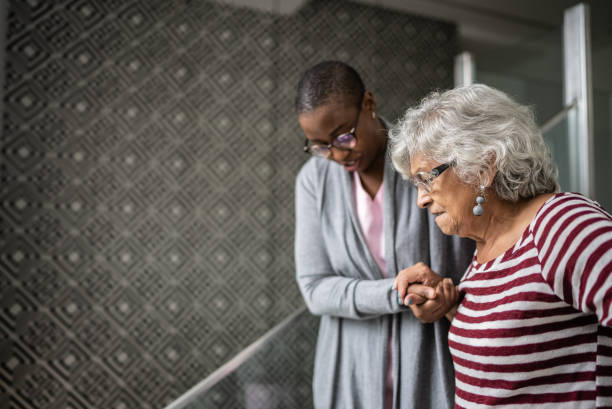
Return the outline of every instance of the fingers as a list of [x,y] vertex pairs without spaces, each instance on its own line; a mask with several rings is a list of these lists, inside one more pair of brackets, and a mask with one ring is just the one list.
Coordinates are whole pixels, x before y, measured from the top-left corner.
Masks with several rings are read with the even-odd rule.
[[418,305],[422,304],[427,301],[427,298],[425,298],[417,294],[408,294],[403,298],[398,295],[398,302],[400,305],[404,305],[408,306],[413,305]]
[[406,297],[408,288],[411,284],[418,283],[431,287],[435,287],[441,279],[441,277],[423,263],[420,262],[399,272],[394,281],[393,289],[397,289],[399,296],[403,299]]
[[457,304],[459,297],[459,292],[453,282],[450,278],[446,278],[439,284],[440,290],[442,293],[444,298],[448,304]]
[[435,298],[427,299],[423,304],[411,304],[410,307],[416,318],[425,323],[437,321],[441,318],[448,312],[454,308],[457,303],[459,296],[457,289],[450,278],[445,278],[437,285],[435,290],[436,294]]
[[454,284],[450,278],[445,278],[436,286],[436,291],[440,296],[440,303],[447,305],[454,304],[458,298],[458,292]]
[[414,304],[416,305],[421,304],[430,299],[434,299],[436,296],[436,290],[428,286],[420,284],[413,284],[407,289],[407,293],[404,299],[404,305],[410,305]]
[[440,309],[440,305],[434,300],[429,300],[424,303],[420,305],[411,305],[410,307],[414,315],[418,319],[423,323],[428,323],[437,321],[442,314],[439,314]]
[[398,292],[398,302],[400,305],[404,305],[408,306],[413,305],[418,305],[422,304],[428,300],[436,298],[436,290],[428,286],[420,284],[413,284],[408,287],[405,295],[401,296]]

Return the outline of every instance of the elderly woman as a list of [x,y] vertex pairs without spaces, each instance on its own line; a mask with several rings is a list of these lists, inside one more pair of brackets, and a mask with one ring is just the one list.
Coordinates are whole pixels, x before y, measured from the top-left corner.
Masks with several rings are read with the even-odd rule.
[[[559,193],[555,167],[529,109],[516,103],[502,92],[483,85],[473,85],[427,96],[417,108],[409,110],[391,133],[391,153],[395,168],[418,187],[418,206],[429,209],[443,233],[474,239],[477,245],[473,260],[456,289],[447,279],[439,281],[435,289],[420,286],[414,282],[432,282],[433,272],[425,267],[417,275],[414,269],[401,271],[395,281],[400,295],[422,321],[436,320],[445,314],[452,321],[449,336],[449,345],[454,364],[456,382],[455,407],[475,408],[502,407],[590,408],[612,407],[612,218],[598,203],[576,193]],[[428,299],[421,305],[417,293]]]

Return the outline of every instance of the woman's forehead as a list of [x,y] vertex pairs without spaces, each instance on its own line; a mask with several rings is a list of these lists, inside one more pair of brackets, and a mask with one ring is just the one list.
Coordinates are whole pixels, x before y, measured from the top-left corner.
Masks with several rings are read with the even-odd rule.
[[427,158],[421,153],[417,153],[412,156],[410,162],[410,174],[414,175],[419,172],[430,172],[434,168],[441,164],[437,162]]
[[330,103],[319,107],[310,112],[303,113],[298,116],[298,121],[303,129],[307,133],[314,133],[326,135],[330,134],[336,128],[352,121],[354,121],[355,109],[345,105],[346,104]]

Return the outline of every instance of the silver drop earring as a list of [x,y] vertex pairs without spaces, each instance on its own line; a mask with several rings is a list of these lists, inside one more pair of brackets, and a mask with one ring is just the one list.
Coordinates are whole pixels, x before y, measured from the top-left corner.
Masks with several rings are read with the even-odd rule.
[[476,198],[476,206],[473,207],[473,214],[476,216],[480,216],[484,213],[484,209],[482,205],[485,201],[484,194],[484,188],[481,188],[481,193]]

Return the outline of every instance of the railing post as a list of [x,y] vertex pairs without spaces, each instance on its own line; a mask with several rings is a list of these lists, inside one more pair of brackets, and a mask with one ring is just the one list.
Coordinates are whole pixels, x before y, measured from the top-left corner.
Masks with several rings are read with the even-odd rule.
[[474,59],[472,54],[468,52],[462,52],[455,57],[454,66],[454,83],[455,87],[473,84],[475,81],[475,64]]
[[590,197],[594,197],[593,115],[592,106],[590,18],[588,5],[582,3],[566,10],[564,16],[564,106],[570,105],[575,101],[577,107],[568,113],[568,139],[570,156],[569,160],[570,180],[569,190],[579,192]]

